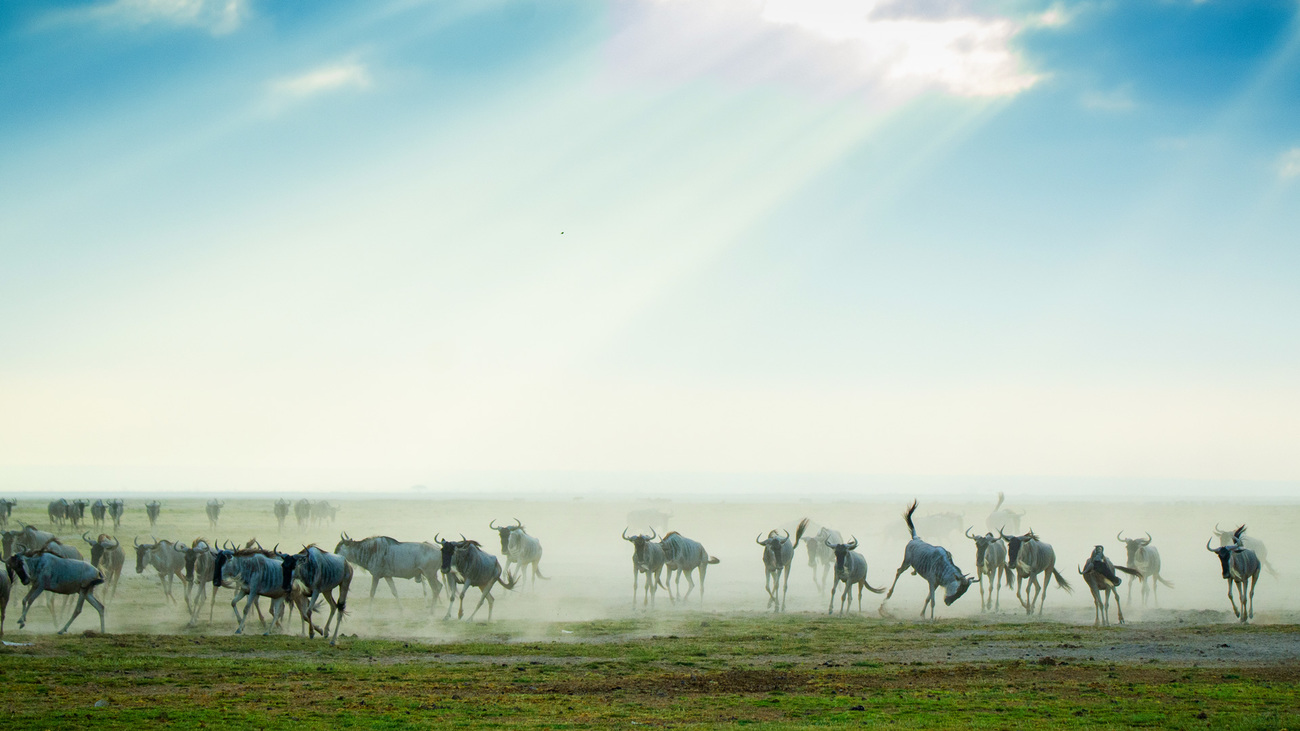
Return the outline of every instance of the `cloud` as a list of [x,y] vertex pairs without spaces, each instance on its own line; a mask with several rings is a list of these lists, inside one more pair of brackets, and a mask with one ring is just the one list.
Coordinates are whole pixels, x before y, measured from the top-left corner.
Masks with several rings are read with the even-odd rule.
[[1081,105],[1088,109],[1105,112],[1125,112],[1133,110],[1136,105],[1131,92],[1131,88],[1126,86],[1109,91],[1090,91],[1083,94],[1080,99]]
[[108,25],[139,27],[158,25],[202,28],[216,35],[228,34],[238,29],[250,12],[251,0],[112,0],[85,8],[57,13],[47,18],[48,23],[90,22]]
[[1279,177],[1283,180],[1289,180],[1300,177],[1300,147],[1294,147],[1282,154],[1279,161]]
[[346,89],[363,90],[369,87],[371,82],[368,71],[363,64],[356,62],[345,62],[316,69],[300,75],[278,79],[270,83],[271,92],[280,98],[304,98],[332,91]]
[[1000,97],[1014,95],[1033,86],[1042,77],[1028,69],[1011,41],[1025,28],[1066,22],[1063,14],[1025,19],[980,14],[965,0],[674,0],[624,0],[619,30],[607,49],[616,72],[637,77],[678,81],[707,76],[743,84],[782,83],[821,92],[870,94],[873,98],[898,99],[933,89],[963,97]]

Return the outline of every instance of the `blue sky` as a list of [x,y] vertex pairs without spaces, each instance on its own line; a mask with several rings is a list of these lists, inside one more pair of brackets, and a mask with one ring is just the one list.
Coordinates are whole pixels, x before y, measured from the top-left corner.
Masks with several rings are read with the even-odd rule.
[[1300,478],[1300,286],[1300,3],[1234,1],[729,0],[284,2],[250,0],[15,2],[0,7],[0,471],[8,489],[37,489],[67,476],[163,469],[179,488],[221,473],[253,481],[417,481],[442,472],[766,473],[967,477],[1294,481]]

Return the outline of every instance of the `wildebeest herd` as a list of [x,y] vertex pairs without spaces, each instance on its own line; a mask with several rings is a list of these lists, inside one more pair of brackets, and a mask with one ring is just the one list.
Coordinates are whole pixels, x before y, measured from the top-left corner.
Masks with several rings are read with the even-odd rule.
[[[497,585],[510,592],[549,578],[542,572],[543,544],[515,517],[510,523],[491,521],[486,526],[497,534],[504,563],[481,543],[462,534],[455,540],[436,533],[430,541],[401,541],[379,534],[355,540],[344,530],[332,552],[312,543],[291,554],[251,539],[242,545],[226,541],[132,538],[136,574],[157,574],[163,604],[179,607],[183,599],[190,627],[213,617],[219,590],[228,590],[237,634],[244,633],[250,612],[256,611],[266,633],[284,629],[287,614],[296,611],[308,638],[319,634],[335,644],[346,613],[354,568],[369,573],[371,603],[382,579],[397,599],[396,579],[412,580],[420,586],[429,610],[435,612],[446,590],[444,619],[465,617],[464,599],[471,588],[480,590],[470,620],[487,603],[487,620],[492,620]],[[790,528],[772,528],[754,538],[760,548],[767,610],[786,611],[790,575],[799,546],[803,545],[814,585],[831,596],[828,612],[846,614],[852,609],[855,588],[860,613],[863,591],[886,595],[878,610],[882,615],[904,572],[919,576],[928,586],[920,616],[935,618],[939,588],[948,607],[977,585],[980,611],[998,611],[1004,581],[1028,615],[1042,614],[1050,584],[1071,593],[1071,584],[1058,568],[1056,550],[1032,530],[1019,531],[1024,513],[1005,508],[1001,492],[981,535],[966,525],[963,535],[974,543],[974,572],[968,575],[943,541],[960,529],[961,516],[949,512],[918,517],[915,500],[901,517],[908,538],[891,586],[872,586],[857,537],[803,519]],[[60,622],[52,595],[77,596],[76,606],[59,631],[66,632],[87,602],[99,613],[101,633],[105,628],[105,603],[115,599],[128,552],[112,533],[79,531],[90,558],[58,535],[19,521],[19,529],[7,529],[15,500],[0,499],[5,572],[0,572],[0,635],[13,582],[29,586],[17,626],[24,627],[31,604],[44,593],[57,626]],[[666,527],[671,513],[643,510],[630,513],[628,523],[649,528],[648,533],[621,533],[632,544],[633,606],[653,607],[660,588],[672,603],[687,602],[693,592],[703,604],[708,569],[721,562],[699,542]],[[1076,570],[1094,598],[1094,624],[1108,625],[1113,598],[1119,624],[1124,622],[1119,590],[1127,573],[1131,603],[1133,583],[1141,584],[1141,603],[1159,602],[1158,586],[1174,587],[1161,574],[1161,559],[1151,536],[1125,537],[1122,531],[1115,536],[1125,551],[1123,566],[1112,561],[1099,543]],[[1243,623],[1254,617],[1254,592],[1262,569],[1274,574],[1262,542],[1247,533],[1244,524],[1227,531],[1217,526],[1205,547],[1217,556],[1234,614]],[[125,509],[124,500],[51,500],[46,511],[52,528],[81,528],[87,506],[96,529],[120,528]],[[291,514],[301,529],[335,522],[340,508],[325,501],[279,499],[270,510],[282,532]],[[213,499],[204,504],[209,530],[217,531],[225,502]],[[143,505],[151,530],[158,525],[163,505],[155,499]],[[269,599],[269,624],[258,600]],[[326,606],[329,611],[322,625],[316,622]]]

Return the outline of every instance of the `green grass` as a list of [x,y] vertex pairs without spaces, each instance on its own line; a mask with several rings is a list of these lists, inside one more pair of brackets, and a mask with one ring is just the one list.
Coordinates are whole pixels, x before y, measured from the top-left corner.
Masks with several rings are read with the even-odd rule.
[[[609,725],[793,727],[885,724],[900,728],[1107,728],[1120,727],[1241,729],[1300,727],[1300,669],[1292,663],[1263,667],[1185,667],[1156,662],[1122,663],[1052,659],[1051,647],[1100,648],[1116,641],[1114,633],[1061,625],[836,621],[822,617],[682,614],[671,620],[628,619],[545,626],[541,641],[518,641],[510,624],[459,625],[459,638],[439,644],[395,640],[345,639],[337,648],[291,636],[203,637],[141,635],[35,636],[30,647],[5,647],[0,665],[0,728],[55,728],[398,728],[514,726],[568,728]],[[989,662],[922,662],[887,658],[970,640],[972,636],[1045,647],[1038,659]],[[1294,626],[1243,628],[1256,633],[1294,633]]]

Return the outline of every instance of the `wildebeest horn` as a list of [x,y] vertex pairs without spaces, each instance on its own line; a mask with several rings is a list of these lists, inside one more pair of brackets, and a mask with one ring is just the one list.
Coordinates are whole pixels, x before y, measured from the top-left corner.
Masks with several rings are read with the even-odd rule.
[[829,548],[834,548],[834,544],[831,544],[828,539],[824,539],[824,544]]
[[277,543],[272,550],[272,553],[278,553],[278,543]]
[[971,535],[971,530],[974,526],[970,526],[966,529],[965,533],[966,537],[967,537],[973,540],[977,537]]
[[468,540],[464,535],[462,532],[461,537],[463,542]]
[[1147,537],[1145,541],[1142,545],[1148,545],[1152,542],[1152,538],[1149,532],[1146,532]]
[[1006,540],[1008,540],[1007,535],[1006,537],[1003,531],[1005,527],[1004,525],[997,530],[1001,539]]
[[982,583],[982,576],[979,578],[972,578],[968,575],[967,574],[967,578],[970,583]]
[[1212,539],[1207,539],[1207,543],[1206,545],[1207,551],[1214,553],[1216,553],[1214,549],[1210,546]]
[[765,544],[761,539],[760,541],[761,534],[760,532],[756,538],[756,544],[766,546],[766,542]]
[[625,540],[632,541],[630,540],[632,539],[628,538],[626,531],[627,532],[628,528],[626,526],[624,530],[622,533],[622,538]]
[[340,534],[342,540],[351,540],[349,536],[345,533],[347,532],[345,531]]
[[133,541],[135,546],[138,547],[141,545],[138,540],[138,536],[133,536]]
[[172,544],[172,549],[177,552],[182,554],[187,552],[187,549],[176,543]]
[[494,519],[490,522],[490,529],[497,530]]
[[518,527],[522,529],[523,527],[522,523],[516,516],[515,520]]
[[1118,531],[1116,537],[1117,541],[1124,542],[1125,539],[1122,538],[1122,529],[1119,533]]
[[785,535],[784,539],[787,540],[789,539],[789,533],[785,529],[781,529]]
[[858,545],[858,541],[855,536],[851,536],[852,540],[851,545],[847,546],[848,550],[855,550]]
[[651,540],[654,540],[659,537],[657,536],[657,532],[652,526],[652,535]]
[[87,543],[94,543],[94,541],[91,541],[87,536],[87,532],[83,532],[82,537]]
[[1221,530],[1220,525],[1217,521],[1215,527],[1215,532],[1220,534],[1226,532]]
[[432,542],[442,545],[443,541],[440,540],[440,533],[435,533],[435,536]]

